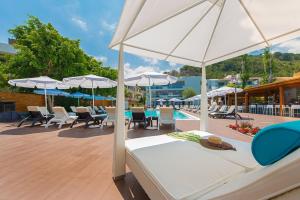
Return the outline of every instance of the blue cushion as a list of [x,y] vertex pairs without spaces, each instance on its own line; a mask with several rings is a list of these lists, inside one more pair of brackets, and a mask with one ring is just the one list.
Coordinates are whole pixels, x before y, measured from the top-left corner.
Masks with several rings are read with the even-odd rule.
[[288,122],[277,124],[272,125],[264,128],[258,132],[255,136],[253,140],[251,150],[252,148],[252,153],[254,157],[258,163],[264,166],[269,165],[281,159],[287,155],[294,150],[300,147],[300,121],[291,121],[293,122]]

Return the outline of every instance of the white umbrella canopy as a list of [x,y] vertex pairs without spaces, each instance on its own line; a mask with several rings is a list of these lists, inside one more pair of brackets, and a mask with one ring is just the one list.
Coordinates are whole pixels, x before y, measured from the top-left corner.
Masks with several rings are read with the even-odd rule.
[[130,86],[136,86],[149,87],[149,90],[150,108],[151,106],[152,99],[151,94],[151,86],[156,85],[166,85],[174,83],[177,81],[177,78],[173,76],[166,74],[154,72],[145,72],[140,74],[131,76],[125,79],[124,84]]
[[141,74],[130,76],[129,77],[125,79],[125,85],[132,86],[142,86],[144,87],[156,85],[166,85],[174,83],[177,81],[177,78],[173,76],[166,74],[154,72],[146,72]]
[[88,75],[72,77],[65,78],[64,77],[63,82],[66,83],[72,87],[91,88],[109,88],[116,87],[117,85],[116,81],[114,81],[108,78],[94,75],[90,74],[92,75]]
[[181,102],[183,101],[177,98],[172,98],[168,100],[171,102]]
[[275,1],[271,0],[168,0],[161,1],[157,0],[127,0],[124,6],[120,21],[112,41],[110,47],[114,49],[119,49],[120,44],[123,43],[124,51],[135,54],[148,57],[154,57],[162,60],[195,66],[207,65],[215,63],[288,40],[300,36],[300,21],[294,19],[300,19],[300,14],[299,9],[300,5],[300,1],[296,0]]
[[47,76],[41,76],[39,77],[27,78],[21,79],[17,79],[9,80],[8,83],[13,86],[28,88],[33,88],[44,89],[45,99],[45,105],[47,109],[47,89],[69,89],[70,87],[70,86],[65,84],[62,82],[51,78]]
[[71,86],[72,87],[91,88],[92,89],[93,103],[93,110],[95,105],[94,100],[95,102],[94,93],[94,88],[112,88],[117,86],[117,82],[105,77],[102,77],[90,74],[90,75],[79,76],[73,77],[64,78],[63,81],[65,83]]

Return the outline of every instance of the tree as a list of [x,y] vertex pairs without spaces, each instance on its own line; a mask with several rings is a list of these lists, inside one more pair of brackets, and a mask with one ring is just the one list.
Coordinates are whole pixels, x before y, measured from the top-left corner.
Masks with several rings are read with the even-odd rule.
[[[51,23],[44,24],[36,17],[30,16],[26,23],[27,24],[17,26],[9,31],[16,40],[15,47],[17,49],[17,53],[15,56],[11,56],[7,64],[8,73],[12,75],[12,78],[20,78],[40,76],[45,75],[55,79],[61,80],[65,77],[72,76],[77,76],[87,74],[93,74],[110,78],[114,80],[117,78],[117,74],[116,70],[103,66],[103,64],[85,53],[80,47],[80,40],[72,40],[62,36],[52,25]],[[96,89],[95,94],[99,93],[102,95],[113,95],[116,93],[116,89]]]
[[[263,83],[271,83],[273,80],[273,74],[274,62],[272,58],[272,53],[270,52],[270,48],[268,47],[264,49],[263,58],[264,72],[263,79]],[[267,69],[269,69],[269,73],[268,74]]]
[[196,93],[193,88],[186,88],[183,92],[183,94],[182,92],[183,98],[187,99],[186,98],[192,97],[196,95]]
[[248,64],[248,55],[246,54],[242,56],[242,64],[241,77],[240,75],[242,82],[242,88],[245,88],[250,77],[248,66],[249,62]]

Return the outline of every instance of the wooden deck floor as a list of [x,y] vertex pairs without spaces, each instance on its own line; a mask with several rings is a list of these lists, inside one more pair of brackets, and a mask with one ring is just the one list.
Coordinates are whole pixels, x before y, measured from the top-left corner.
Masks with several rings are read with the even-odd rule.
[[[72,129],[65,127],[59,131],[56,127],[51,127],[47,129],[43,127],[26,127],[18,128],[13,124],[5,124],[1,123],[0,128],[0,199],[7,200],[32,199],[90,199],[88,200],[99,199],[104,200],[133,199],[140,200],[148,198],[143,190],[129,170],[125,179],[114,183],[111,177],[113,134],[113,128],[108,127],[101,130],[97,128],[91,129],[85,129],[82,127],[76,127]],[[229,137],[238,139],[244,141],[251,141],[251,137],[237,133],[226,127],[233,120],[219,120],[209,119],[210,131]],[[162,131],[154,131],[139,129],[128,131],[128,138],[131,138],[163,134],[171,131],[169,127],[165,127]],[[260,116],[255,116],[255,123],[266,125],[269,123],[292,120],[288,118],[275,117],[267,118]],[[199,121],[185,122],[178,122],[178,128],[184,131],[196,129],[199,127]]]

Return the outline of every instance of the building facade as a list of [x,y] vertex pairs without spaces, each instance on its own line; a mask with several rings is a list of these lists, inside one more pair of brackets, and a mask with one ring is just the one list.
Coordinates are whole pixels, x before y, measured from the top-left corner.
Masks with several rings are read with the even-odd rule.
[[[152,100],[152,105],[156,100],[161,99],[169,99],[174,98],[183,99],[183,95],[182,94],[184,90],[188,88],[192,88],[198,96],[199,93],[200,95],[201,87],[201,76],[186,76],[182,77],[179,77],[177,82],[173,84],[161,86],[152,86],[151,88]],[[227,80],[219,79],[208,79],[207,82],[207,87],[208,91],[227,85],[228,81]],[[148,100],[149,98],[149,92],[147,87],[147,91],[146,94]]]

